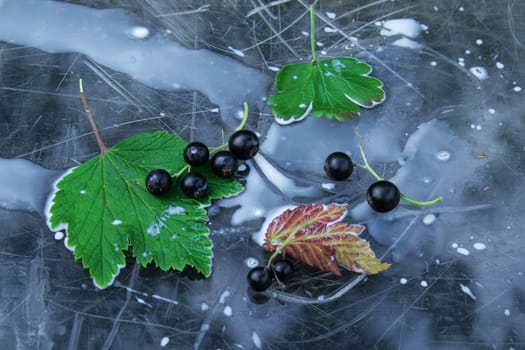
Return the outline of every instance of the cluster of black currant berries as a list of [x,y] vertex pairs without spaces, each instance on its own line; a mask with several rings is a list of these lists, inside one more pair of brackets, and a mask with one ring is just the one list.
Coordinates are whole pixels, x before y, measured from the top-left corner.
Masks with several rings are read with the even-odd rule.
[[[379,180],[375,182],[368,188],[366,198],[368,203],[375,211],[383,213],[393,210],[399,203],[401,194],[396,185],[389,181],[385,180]],[[352,174],[354,165],[351,159],[347,154],[340,152],[334,152],[327,157],[324,166],[324,170],[329,178],[339,181],[347,179]]]
[[[182,192],[189,197],[196,199],[202,198],[206,195],[208,188],[207,178],[197,171],[192,170],[205,164],[210,161],[210,166],[214,174],[223,178],[230,178],[235,176],[238,165],[238,161],[248,160],[256,155],[259,149],[259,140],[254,132],[247,130],[238,130],[230,136],[228,143],[228,150],[222,150],[215,153],[210,160],[210,151],[206,145],[200,142],[193,142],[188,144],[183,151],[183,157],[185,161],[192,169],[180,179],[180,184]],[[167,194],[170,190],[173,182],[172,177],[165,169],[157,169],[150,172],[145,179],[147,191],[157,196],[161,196]]]
[[293,265],[287,260],[283,259],[276,259],[272,264],[271,270],[265,267],[259,266],[251,269],[248,274],[247,278],[250,286],[254,291],[258,292],[262,292],[270,287],[274,278],[275,277],[280,284],[289,280],[293,277],[294,271]]

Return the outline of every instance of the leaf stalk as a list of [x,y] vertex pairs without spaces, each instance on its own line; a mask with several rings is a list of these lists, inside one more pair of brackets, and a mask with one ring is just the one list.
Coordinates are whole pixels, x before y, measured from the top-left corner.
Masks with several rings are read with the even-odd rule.
[[318,58],[315,47],[315,16],[314,5],[310,5],[309,9],[310,15],[310,42],[312,57],[312,65],[316,65],[318,60]]
[[85,96],[83,88],[83,80],[79,78],[79,83],[80,97],[85,111],[94,133],[100,150],[100,154],[103,155],[105,152],[109,150],[104,144],[90,109]]

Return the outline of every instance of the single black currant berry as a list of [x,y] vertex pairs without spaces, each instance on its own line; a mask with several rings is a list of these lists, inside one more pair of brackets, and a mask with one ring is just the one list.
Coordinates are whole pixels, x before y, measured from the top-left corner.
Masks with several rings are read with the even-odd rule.
[[208,187],[208,182],[204,176],[196,172],[190,172],[185,175],[181,180],[181,188],[184,194],[191,198],[198,199],[203,197],[206,195]]
[[387,212],[395,208],[398,204],[400,200],[400,192],[396,185],[391,182],[384,180],[379,180],[371,185],[368,189],[367,194],[367,201],[372,208],[376,211],[382,213]]
[[204,144],[200,142],[192,142],[187,145],[184,150],[183,153],[184,160],[191,166],[199,166],[207,162],[209,155],[209,151],[208,147]]
[[229,150],[240,160],[245,160],[253,158],[257,154],[259,150],[259,140],[255,133],[251,131],[247,130],[239,130],[232,134],[228,143]]
[[267,269],[263,267],[259,266],[254,268],[249,271],[247,278],[250,286],[254,291],[261,292],[267,289],[271,286],[272,282],[272,273]]
[[292,264],[287,260],[280,259],[273,262],[273,270],[275,274],[275,275],[280,282],[284,282],[287,281],[293,277],[294,271]]
[[324,164],[324,170],[328,177],[335,180],[339,181],[347,179],[351,175],[353,171],[353,163],[351,159],[347,154],[340,152],[334,152],[327,157]]
[[158,196],[163,195],[169,192],[172,184],[172,179],[170,174],[165,170],[161,169],[157,169],[150,172],[147,176],[145,180],[146,187],[148,191],[154,195]]
[[217,176],[225,178],[229,178],[234,176],[237,169],[238,162],[236,158],[232,152],[228,151],[219,151],[212,157],[211,162],[211,166],[212,170]]

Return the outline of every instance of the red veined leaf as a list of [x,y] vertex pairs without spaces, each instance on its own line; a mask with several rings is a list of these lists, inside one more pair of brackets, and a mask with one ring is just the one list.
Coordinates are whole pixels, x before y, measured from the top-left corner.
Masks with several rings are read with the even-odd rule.
[[347,213],[347,206],[334,204],[327,205],[317,204],[301,205],[293,209],[288,209],[272,220],[266,232],[264,248],[269,251],[275,251],[290,255],[308,265],[324,271],[329,271],[336,275],[341,276],[340,265],[357,272],[364,272],[370,274],[375,274],[388,268],[390,264],[384,263],[377,259],[368,242],[358,236],[366,228],[362,225],[351,224],[341,221]]

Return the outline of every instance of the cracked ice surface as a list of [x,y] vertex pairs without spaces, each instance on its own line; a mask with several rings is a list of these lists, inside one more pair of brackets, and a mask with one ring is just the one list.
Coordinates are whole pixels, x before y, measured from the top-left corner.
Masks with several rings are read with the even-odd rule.
[[[8,348],[64,348],[139,349],[159,347],[183,349],[234,348],[381,348],[523,348],[525,335],[523,246],[524,222],[522,211],[525,157],[523,99],[525,19],[517,15],[525,11],[523,2],[464,3],[459,6],[452,1],[374,2],[358,8],[329,1],[319,2],[317,40],[324,56],[353,55],[373,65],[374,75],[383,81],[388,99],[380,106],[362,112],[359,118],[346,124],[309,117],[299,123],[282,126],[275,123],[263,99],[271,93],[271,78],[283,64],[309,59],[308,16],[302,1],[274,2],[267,6],[248,2],[232,2],[220,7],[213,3],[147,1],[78,2],[84,6],[56,2],[0,0],[0,152],[1,157],[0,218],[2,225],[0,256],[0,337]],[[209,279],[200,279],[189,271],[178,273],[137,267],[130,258],[112,287],[97,291],[86,272],[64,246],[63,233],[51,233],[45,224],[45,200],[60,173],[98,154],[96,144],[77,96],[80,76],[105,141],[110,145],[138,132],[164,129],[217,146],[231,134],[244,98],[248,100],[253,112],[247,126],[261,134],[261,155],[251,162],[245,192],[209,209],[214,250],[214,272]],[[394,264],[389,271],[366,279],[349,274],[339,279],[299,266],[295,276],[284,290],[273,289],[270,296],[254,296],[247,288],[245,277],[250,268],[267,260],[260,246],[262,225],[285,208],[314,201],[350,203],[350,218],[367,226],[366,236],[380,257]],[[357,131],[370,162],[377,172],[395,182],[406,195],[423,201],[442,194],[444,201],[437,206],[420,209],[404,204],[382,216],[369,210],[363,197],[373,178],[360,169],[346,182],[332,182],[323,173],[324,158],[333,151],[344,151],[360,162]]]

